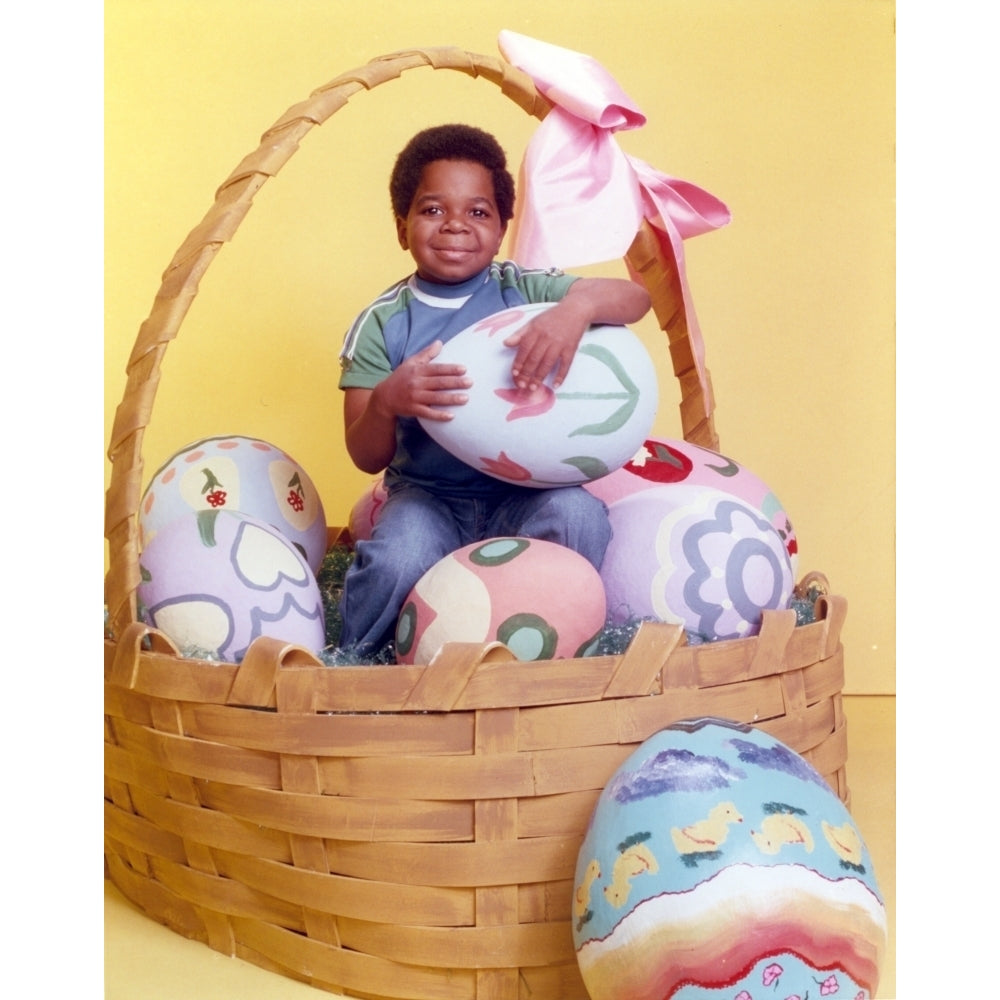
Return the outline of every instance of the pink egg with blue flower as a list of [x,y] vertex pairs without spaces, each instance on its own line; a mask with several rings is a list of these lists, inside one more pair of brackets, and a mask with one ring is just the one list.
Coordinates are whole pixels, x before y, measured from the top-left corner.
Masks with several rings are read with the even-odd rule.
[[401,663],[428,663],[446,642],[488,643],[498,641],[506,645],[518,660],[527,661],[584,656],[591,653],[605,624],[606,603],[600,573],[585,558],[569,548],[547,541],[518,537],[499,537],[468,545],[448,555],[428,570],[411,591],[400,613],[396,633],[397,660]]
[[240,663],[249,645],[259,636],[269,636],[318,652],[325,644],[325,613],[316,577],[298,549],[281,533],[265,522],[234,510],[219,509],[184,512],[160,529],[143,550],[139,560],[140,580],[136,593],[142,619],[168,636],[184,655]]
[[324,510],[318,491],[303,467],[283,450],[263,440],[237,435],[204,438],[180,449],[153,475],[142,496],[139,508],[139,526],[142,547],[148,545],[163,528],[178,516],[194,511],[222,510],[239,511],[263,521],[282,533],[302,553],[313,572],[318,572],[327,549],[327,529]]
[[794,585],[792,566],[783,540],[761,512],[729,494],[704,486],[674,485],[642,490],[609,506],[612,535],[601,569],[611,622],[619,624],[646,618],[682,625],[692,636],[703,641],[744,638],[759,633],[764,610],[788,608]]
[[608,474],[632,458],[650,430],[658,407],[658,386],[655,366],[640,339],[625,326],[594,325],[584,332],[565,382],[557,388],[551,386],[552,375],[534,390],[516,388],[510,373],[516,348],[503,346],[505,339],[556,303],[536,303],[508,309],[488,317],[463,330],[445,344],[435,362],[463,364],[472,383],[466,404],[450,408],[451,421],[420,420],[424,429],[439,445],[478,471],[513,484],[539,488],[581,484]]

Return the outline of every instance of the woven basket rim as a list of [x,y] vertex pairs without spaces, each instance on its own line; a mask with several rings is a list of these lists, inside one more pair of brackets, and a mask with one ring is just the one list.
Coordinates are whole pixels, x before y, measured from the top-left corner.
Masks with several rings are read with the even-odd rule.
[[[150,312],[141,326],[126,366],[127,379],[123,397],[117,408],[107,453],[112,465],[105,507],[105,537],[109,544],[109,567],[105,580],[105,598],[112,634],[120,634],[137,619],[136,591],[139,583],[139,538],[137,518],[142,492],[142,440],[150,418],[165,349],[177,334],[204,275],[221,246],[231,240],[263,184],[280,170],[312,128],[325,122],[353,96],[421,67],[455,70],[491,82],[530,115],[542,120],[552,106],[527,74],[502,59],[448,46],[404,50],[377,57],[357,68],[337,76],[288,109],[262,135],[258,148],[243,158],[216,191],[213,204],[176,251],[164,273]],[[713,419],[714,403],[707,375],[705,387],[697,377],[676,260],[644,221],[625,258],[633,274],[651,294],[653,311],[667,337],[675,374],[681,389],[680,413],[684,439],[715,451],[719,447]]]

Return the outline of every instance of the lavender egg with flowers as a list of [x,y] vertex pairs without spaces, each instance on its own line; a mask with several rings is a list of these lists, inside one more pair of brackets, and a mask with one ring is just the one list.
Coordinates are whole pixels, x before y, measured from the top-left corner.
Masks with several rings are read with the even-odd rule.
[[757,475],[743,464],[717,452],[687,441],[662,438],[647,438],[637,452],[624,465],[607,476],[586,484],[586,488],[610,507],[618,501],[642,491],[672,484],[707,486],[731,494],[764,514],[783,540],[796,576],[798,569],[798,539],[788,513],[772,489]]
[[759,633],[764,611],[790,607],[794,584],[791,561],[782,538],[761,512],[729,494],[708,487],[676,484],[643,490],[612,504],[608,511],[613,533],[600,571],[607,595],[609,617],[612,623],[649,619],[679,624],[702,641],[744,638]]
[[303,467],[282,449],[261,439],[238,435],[225,435],[198,440],[177,451],[153,475],[140,501],[139,526],[142,546],[148,545],[162,529],[178,516],[194,511],[235,510],[259,519],[279,531],[299,550],[314,573],[318,571],[327,548],[327,531],[324,509],[318,491]]

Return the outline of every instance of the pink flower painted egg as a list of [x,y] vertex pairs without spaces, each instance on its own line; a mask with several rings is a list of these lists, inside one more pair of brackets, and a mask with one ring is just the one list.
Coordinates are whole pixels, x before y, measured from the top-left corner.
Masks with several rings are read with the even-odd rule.
[[355,542],[370,539],[381,509],[387,497],[382,477],[378,477],[373,481],[351,509],[348,521],[348,531]]
[[421,577],[402,608],[396,631],[397,660],[401,663],[428,663],[446,642],[504,643],[519,660],[526,661],[584,656],[592,649],[605,623],[606,604],[600,575],[588,561],[573,550],[551,542],[517,537],[502,537],[471,544],[442,559]]
[[143,551],[139,561],[141,578],[136,592],[144,621],[165,633],[184,654],[239,663],[253,640],[262,634],[318,651],[325,645],[325,617],[317,579],[303,557],[285,536],[266,523],[241,512],[229,510],[206,510],[181,514],[159,530]]
[[324,509],[317,490],[303,468],[280,448],[259,439],[234,435],[208,438],[190,444],[176,453],[154,474],[141,499],[139,513],[140,538],[143,547],[149,544],[160,530],[179,515],[193,511],[226,509],[240,511],[271,525],[287,537],[304,555],[313,573],[318,572],[326,552],[327,532]]
[[436,362],[464,364],[473,382],[466,405],[452,408],[455,417],[447,422],[421,420],[422,427],[441,446],[477,470],[507,482],[541,488],[584,483],[608,474],[632,457],[650,431],[659,402],[656,369],[642,342],[626,326],[594,326],[584,333],[567,378],[557,390],[550,387],[551,378],[534,391],[515,389],[510,372],[516,349],[505,347],[503,341],[542,311],[552,308],[555,303],[539,303],[510,309],[483,319],[446,342]]
[[790,520],[781,502],[768,485],[744,466],[723,455],[683,440],[649,438],[623,466],[601,479],[585,484],[586,488],[609,505],[643,490],[676,483],[707,486],[729,493],[762,512],[783,539],[792,564],[793,576],[797,577],[798,559],[798,541]]
[[601,568],[611,622],[618,623],[647,618],[679,624],[706,641],[743,638],[759,632],[763,610],[788,607],[794,582],[790,559],[781,537],[761,512],[729,494],[705,486],[673,485],[643,490],[614,503],[608,510],[613,534]]
[[849,812],[824,779],[805,759],[762,730],[726,719],[700,718],[678,721],[650,737],[617,768],[600,794],[578,855],[572,904],[573,936],[581,975],[591,1000],[820,1000],[873,1000],[888,942],[885,906],[865,843]]

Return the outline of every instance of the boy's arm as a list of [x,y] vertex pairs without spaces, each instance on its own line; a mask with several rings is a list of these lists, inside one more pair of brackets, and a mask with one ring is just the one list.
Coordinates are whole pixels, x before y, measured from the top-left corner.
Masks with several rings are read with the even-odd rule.
[[505,345],[518,347],[511,369],[516,385],[523,389],[534,389],[554,370],[553,387],[558,387],[565,379],[583,333],[593,324],[621,325],[639,321],[651,307],[647,290],[629,279],[605,278],[580,278],[573,283],[562,300],[504,341]]
[[345,442],[348,453],[356,466],[363,471],[376,474],[388,466],[396,450],[396,418],[405,416],[444,421],[451,420],[453,415],[436,407],[462,405],[469,399],[465,391],[472,384],[461,365],[432,363],[442,347],[440,340],[435,342],[406,360],[372,389],[358,388],[345,388],[344,406]]

